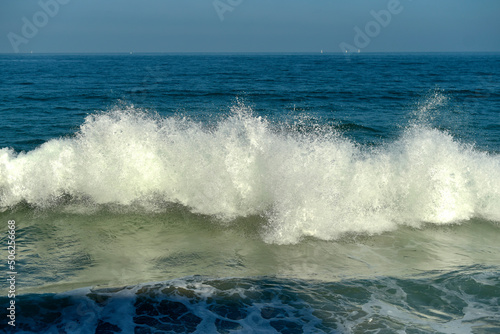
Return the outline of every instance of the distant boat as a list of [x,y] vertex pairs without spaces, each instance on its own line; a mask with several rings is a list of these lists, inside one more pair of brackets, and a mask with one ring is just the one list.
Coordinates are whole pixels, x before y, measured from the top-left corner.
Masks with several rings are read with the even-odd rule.
[[323,54],[323,50],[321,50],[321,54]]

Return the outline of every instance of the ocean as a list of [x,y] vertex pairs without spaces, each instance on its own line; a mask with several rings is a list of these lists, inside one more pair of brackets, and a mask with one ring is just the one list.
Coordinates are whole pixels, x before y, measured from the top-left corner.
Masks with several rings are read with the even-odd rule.
[[500,333],[500,54],[459,53],[369,54],[28,54],[0,55],[0,240],[3,250],[0,332],[9,333]]

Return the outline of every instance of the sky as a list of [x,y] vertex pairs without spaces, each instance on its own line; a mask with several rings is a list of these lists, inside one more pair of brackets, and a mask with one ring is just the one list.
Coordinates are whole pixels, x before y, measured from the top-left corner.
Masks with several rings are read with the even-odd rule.
[[71,53],[158,52],[321,52],[418,52],[500,52],[500,0],[264,0],[0,0],[0,53]]

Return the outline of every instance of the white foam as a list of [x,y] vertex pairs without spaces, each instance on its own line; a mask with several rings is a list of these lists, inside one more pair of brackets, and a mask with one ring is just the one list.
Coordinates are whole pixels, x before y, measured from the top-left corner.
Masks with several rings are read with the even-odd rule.
[[94,204],[140,205],[152,209],[168,201],[191,207],[192,212],[215,216],[229,222],[235,217],[258,215],[267,217],[268,225],[264,228],[263,237],[268,243],[295,243],[306,235],[329,240],[350,232],[378,233],[396,228],[400,224],[419,225],[422,221],[438,224],[455,223],[477,217],[500,221],[500,157],[477,151],[471,146],[460,143],[447,133],[421,125],[410,125],[397,141],[369,151],[335,133],[305,133],[278,131],[264,118],[253,116],[249,109],[240,105],[233,108],[233,113],[209,129],[196,122],[180,117],[161,118],[131,107],[88,116],[75,137],[51,140],[33,151],[18,154],[7,148],[0,150],[0,207],[12,206],[22,201],[41,207],[52,205],[59,198],[67,196]]

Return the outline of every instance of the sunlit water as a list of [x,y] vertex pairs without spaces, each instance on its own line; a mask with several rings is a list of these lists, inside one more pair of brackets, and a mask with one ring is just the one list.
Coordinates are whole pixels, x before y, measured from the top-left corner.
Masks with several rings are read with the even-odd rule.
[[[0,220],[16,220],[17,332],[74,333],[149,333],[158,330],[166,332],[229,333],[367,333],[493,333],[500,329],[500,229],[499,57],[495,55],[372,55],[356,57],[295,55],[225,56],[47,56],[2,56],[2,125],[0,159]],[[7,234],[2,235],[0,242],[7,246]],[[0,328],[12,330],[5,320]],[[0,300],[7,306],[6,294]]]

